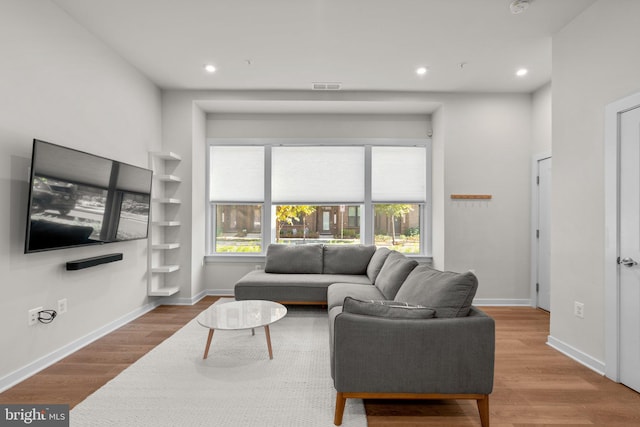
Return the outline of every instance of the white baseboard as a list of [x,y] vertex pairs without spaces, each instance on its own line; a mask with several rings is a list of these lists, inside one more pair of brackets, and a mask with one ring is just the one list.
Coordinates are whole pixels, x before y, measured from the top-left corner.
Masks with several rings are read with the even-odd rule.
[[162,299],[143,306],[78,339],[5,376],[0,379],[0,393],[32,376],[37,373],[89,344],[137,318],[150,311],[162,304]]
[[162,297],[160,301],[162,305],[194,305],[199,301],[206,296],[234,297],[234,293],[233,289],[208,289],[202,291],[190,298],[182,298],[166,297]]
[[601,375],[604,375],[606,366],[604,362],[600,361],[577,349],[549,335],[548,337],[547,344],[551,347],[583,365]]
[[529,299],[491,299],[475,298],[473,301],[473,305],[480,306],[523,306],[532,307],[531,300]]
[[234,295],[234,289],[210,289],[206,291],[206,295],[212,296],[233,297]]

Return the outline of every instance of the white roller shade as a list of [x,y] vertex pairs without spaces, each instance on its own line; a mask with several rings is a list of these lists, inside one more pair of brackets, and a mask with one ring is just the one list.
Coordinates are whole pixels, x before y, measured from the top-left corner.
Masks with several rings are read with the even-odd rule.
[[427,167],[426,163],[427,155],[425,147],[372,147],[372,202],[424,202],[426,198],[426,173]]
[[364,147],[304,147],[274,147],[272,151],[272,203],[278,203],[360,203],[364,201]]
[[264,147],[254,146],[211,146],[210,151],[210,201],[217,202],[262,202],[264,198]]

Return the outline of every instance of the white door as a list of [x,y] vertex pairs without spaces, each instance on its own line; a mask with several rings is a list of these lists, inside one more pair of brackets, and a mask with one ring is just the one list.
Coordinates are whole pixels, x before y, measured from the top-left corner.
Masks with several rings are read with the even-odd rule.
[[550,312],[550,239],[551,235],[550,231],[551,217],[551,187],[552,161],[550,157],[538,161],[538,204],[537,245],[537,306],[542,309]]
[[620,163],[619,198],[620,202],[619,211],[619,265],[618,270],[620,290],[619,307],[619,324],[620,328],[619,353],[620,382],[640,392],[640,268],[637,264],[640,259],[640,106],[620,115]]

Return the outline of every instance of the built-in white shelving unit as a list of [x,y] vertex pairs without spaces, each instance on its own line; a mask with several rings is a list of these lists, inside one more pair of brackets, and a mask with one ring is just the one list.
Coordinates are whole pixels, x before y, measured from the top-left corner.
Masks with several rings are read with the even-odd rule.
[[177,259],[177,254],[172,253],[180,248],[180,244],[177,240],[178,233],[175,229],[180,226],[180,221],[176,219],[181,201],[173,196],[182,178],[173,174],[176,163],[181,161],[181,157],[177,154],[172,152],[150,152],[149,157],[150,168],[154,171],[153,193],[151,214],[152,218],[149,236],[148,296],[171,296],[180,290],[179,285],[173,284],[170,279],[170,274],[180,269],[180,265],[170,262],[172,260]]

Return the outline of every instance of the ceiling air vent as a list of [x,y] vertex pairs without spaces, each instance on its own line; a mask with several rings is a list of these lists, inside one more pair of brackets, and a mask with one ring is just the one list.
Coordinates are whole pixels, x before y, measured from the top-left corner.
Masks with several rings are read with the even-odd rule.
[[312,85],[312,89],[315,90],[340,90],[341,88],[341,83],[335,82],[314,82]]

